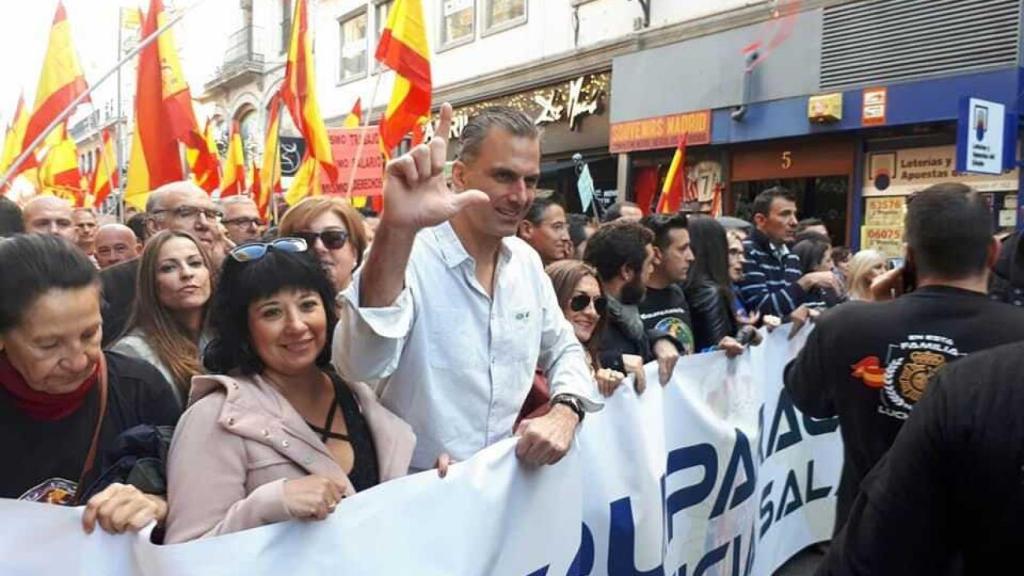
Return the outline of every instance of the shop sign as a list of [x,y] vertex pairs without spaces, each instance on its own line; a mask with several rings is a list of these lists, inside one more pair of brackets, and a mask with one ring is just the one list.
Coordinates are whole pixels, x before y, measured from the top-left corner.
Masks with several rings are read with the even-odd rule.
[[1003,104],[969,97],[962,99],[959,113],[956,162],[958,171],[994,175],[1000,175],[1010,164],[1007,152],[1013,139],[1006,131],[1007,126],[1005,108]]
[[901,196],[893,197],[874,197],[865,199],[865,207],[864,224],[868,226],[902,226],[904,221],[905,211],[905,198]]
[[685,133],[688,145],[698,145],[709,144],[711,140],[711,110],[699,111],[611,124],[609,150],[613,153],[618,153],[675,147]]
[[867,158],[863,196],[904,196],[932,185],[945,182],[957,182],[965,184],[980,192],[1016,191],[1018,184],[1018,169],[999,175],[986,175],[962,173],[956,169],[956,146],[939,146],[935,147],[916,148],[894,151],[870,153]]
[[[494,106],[507,106],[525,113],[539,126],[561,123],[566,124],[571,131],[581,131],[583,121],[586,117],[601,114],[604,110],[610,83],[610,71],[580,76],[558,84],[513,95],[485,101],[457,108],[453,112],[453,117],[449,137],[453,139],[459,139],[470,118],[486,108]],[[428,128],[426,134],[431,137],[439,119],[435,117]]]
[[887,88],[884,87],[864,89],[862,95],[862,126],[876,126],[886,124],[887,102]]
[[869,249],[876,250],[885,254],[887,258],[902,258],[904,254],[903,224],[895,225],[873,226],[864,225],[861,229],[861,249]]

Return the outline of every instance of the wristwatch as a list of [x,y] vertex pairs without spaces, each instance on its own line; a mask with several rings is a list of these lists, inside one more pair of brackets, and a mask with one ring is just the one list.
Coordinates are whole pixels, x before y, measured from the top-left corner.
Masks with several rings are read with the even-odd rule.
[[556,404],[561,404],[570,408],[578,417],[579,424],[583,422],[586,411],[581,400],[577,397],[569,394],[561,394],[552,398],[551,401],[552,406]]

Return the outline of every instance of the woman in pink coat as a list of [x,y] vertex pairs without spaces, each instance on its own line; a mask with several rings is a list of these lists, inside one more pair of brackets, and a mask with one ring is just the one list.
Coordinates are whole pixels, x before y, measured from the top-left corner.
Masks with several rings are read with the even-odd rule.
[[211,308],[211,327],[215,335],[203,359],[210,375],[193,378],[188,409],[178,425],[169,455],[167,543],[177,543],[292,519],[325,519],[344,497],[406,473],[416,440],[409,426],[382,406],[366,384],[343,382],[329,366],[330,339],[336,319],[331,285],[301,238],[283,238],[267,244],[245,244],[234,249],[225,263]]

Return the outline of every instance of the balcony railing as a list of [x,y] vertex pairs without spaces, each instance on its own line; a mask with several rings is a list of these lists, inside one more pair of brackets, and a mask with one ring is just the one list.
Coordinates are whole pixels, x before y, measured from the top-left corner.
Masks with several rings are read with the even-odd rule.
[[222,66],[218,68],[212,80],[206,84],[205,88],[209,90],[228,85],[247,82],[254,76],[262,76],[264,64],[263,33],[261,26],[246,26],[230,35]]

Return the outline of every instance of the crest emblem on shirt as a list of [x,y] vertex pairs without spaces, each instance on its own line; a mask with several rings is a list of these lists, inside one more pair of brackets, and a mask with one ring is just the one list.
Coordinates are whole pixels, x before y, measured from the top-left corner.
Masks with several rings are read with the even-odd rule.
[[921,399],[932,376],[943,366],[961,355],[952,339],[943,336],[929,335],[909,335],[905,341],[889,345],[884,370],[884,380],[880,392],[879,413],[904,421],[909,417],[914,405]]

